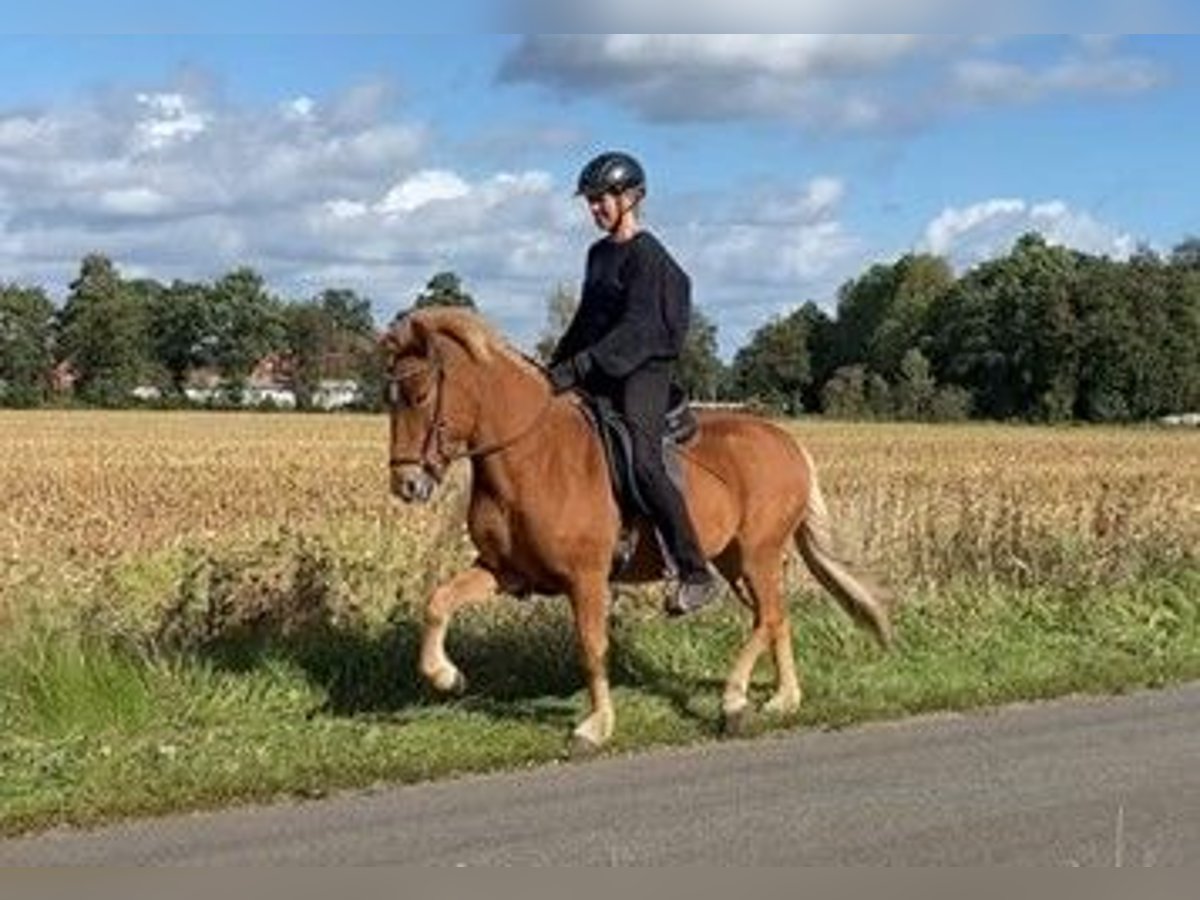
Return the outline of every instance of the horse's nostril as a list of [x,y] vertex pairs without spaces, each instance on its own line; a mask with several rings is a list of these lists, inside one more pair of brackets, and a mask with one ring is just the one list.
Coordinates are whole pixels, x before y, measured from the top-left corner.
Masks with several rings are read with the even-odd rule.
[[432,497],[434,490],[434,484],[432,480],[426,479],[421,484],[419,490],[419,500],[422,502],[428,502]]
[[394,474],[392,484],[392,491],[400,500],[406,503],[424,503],[431,499],[435,486],[432,480],[425,473],[417,473]]

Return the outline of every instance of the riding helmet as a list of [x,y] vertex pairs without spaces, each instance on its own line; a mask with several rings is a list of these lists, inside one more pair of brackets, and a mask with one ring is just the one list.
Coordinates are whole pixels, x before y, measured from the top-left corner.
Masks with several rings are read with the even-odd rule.
[[599,155],[586,164],[579,176],[576,195],[591,196],[607,193],[621,193],[630,189],[638,189],[645,190],[645,173],[640,163],[632,156],[623,152],[611,151]]

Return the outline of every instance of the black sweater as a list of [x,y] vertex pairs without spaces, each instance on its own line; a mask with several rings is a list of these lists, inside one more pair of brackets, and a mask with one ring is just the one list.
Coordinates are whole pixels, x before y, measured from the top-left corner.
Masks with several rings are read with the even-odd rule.
[[675,360],[682,351],[690,317],[690,279],[657,238],[643,230],[623,244],[606,237],[592,245],[588,253],[586,274],[579,308],[554,351],[552,365],[586,352],[590,365],[612,379],[622,379],[652,359]]

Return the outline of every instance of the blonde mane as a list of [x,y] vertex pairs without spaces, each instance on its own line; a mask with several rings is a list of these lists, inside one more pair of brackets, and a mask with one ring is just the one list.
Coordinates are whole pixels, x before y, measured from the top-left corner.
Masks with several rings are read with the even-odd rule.
[[446,336],[462,347],[475,361],[487,364],[497,355],[505,357],[526,369],[537,369],[536,364],[513,347],[480,314],[464,309],[445,307],[432,307],[411,312],[394,325],[383,340],[394,350],[401,352],[424,335],[435,334]]

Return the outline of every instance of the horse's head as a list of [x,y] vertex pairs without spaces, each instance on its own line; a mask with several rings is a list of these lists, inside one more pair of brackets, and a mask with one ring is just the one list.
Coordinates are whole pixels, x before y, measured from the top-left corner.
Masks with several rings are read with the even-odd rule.
[[486,329],[473,314],[443,308],[415,311],[396,323],[380,342],[387,355],[387,401],[390,414],[390,463],[392,493],[407,503],[429,501],[452,461],[463,455],[475,429],[478,416],[477,380],[469,374],[476,364],[486,363],[491,356]]

